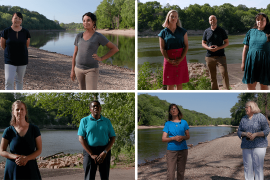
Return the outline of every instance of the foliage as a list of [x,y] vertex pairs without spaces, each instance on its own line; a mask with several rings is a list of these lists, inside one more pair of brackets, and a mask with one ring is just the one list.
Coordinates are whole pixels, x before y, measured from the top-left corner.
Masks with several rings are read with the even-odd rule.
[[167,14],[169,10],[173,9],[177,11],[180,19],[184,28],[190,30],[203,30],[209,27],[209,16],[213,14],[216,15],[218,21],[218,25],[227,30],[231,33],[235,33],[244,32],[253,27],[255,20],[255,15],[259,13],[259,12],[263,12],[269,16],[270,16],[270,4],[264,9],[249,8],[244,5],[233,6],[232,4],[228,3],[224,3],[223,5],[210,7],[210,5],[206,3],[203,5],[194,4],[194,5],[191,4],[187,7],[181,9],[179,6],[167,4],[166,6],[162,7],[160,2],[155,1],[151,2],[142,3],[138,2],[138,30],[142,31],[150,29],[154,31],[163,29],[162,25],[165,20]]
[[47,19],[44,15],[37,13],[39,12],[31,11],[27,10],[27,9],[16,6],[7,6],[4,5],[0,6],[0,29],[4,29],[11,25],[12,23],[11,21],[13,13],[17,12],[21,12],[23,16],[23,21],[22,26],[30,30],[41,30],[58,29],[62,29],[60,26],[58,21],[56,19],[55,21]]
[[[168,110],[170,103],[164,100],[160,100],[157,96],[153,96],[146,94],[140,94],[138,97],[138,125],[164,125],[168,118]],[[183,119],[187,121],[189,125],[195,126],[198,125],[216,125],[225,124],[230,125],[231,123],[231,118],[212,118],[205,114],[183,108],[181,105],[178,105],[179,109],[183,113],[184,117]]]
[[97,17],[97,28],[102,29],[109,28],[113,29],[128,28],[135,28],[135,1],[133,0],[103,0],[98,6],[96,11],[95,13]]

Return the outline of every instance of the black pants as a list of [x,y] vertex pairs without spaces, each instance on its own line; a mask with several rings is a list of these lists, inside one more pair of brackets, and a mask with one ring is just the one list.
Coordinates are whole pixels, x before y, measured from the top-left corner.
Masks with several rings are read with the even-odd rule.
[[[95,162],[88,153],[84,150],[83,151],[84,160],[83,163],[83,167],[85,172],[85,176],[84,180],[95,180],[95,179],[97,168],[98,165],[99,167],[100,176],[101,180],[109,180],[110,163],[111,157],[111,151],[108,151],[103,163],[99,164],[95,164]],[[98,155],[102,152],[104,151],[107,146],[107,145],[105,146],[101,146],[95,147],[89,146],[92,151],[94,155]]]

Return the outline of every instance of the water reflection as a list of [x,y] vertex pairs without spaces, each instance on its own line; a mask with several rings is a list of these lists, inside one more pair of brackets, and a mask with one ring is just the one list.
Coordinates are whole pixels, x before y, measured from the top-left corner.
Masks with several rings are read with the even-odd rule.
[[[30,31],[31,37],[30,45],[41,49],[66,55],[72,56],[74,51],[74,42],[77,34],[83,31]],[[104,34],[105,37],[113,43],[119,48],[119,52],[107,60],[103,61],[103,63],[116,65],[122,67],[127,68],[133,70],[135,69],[135,37],[131,37],[118,35],[112,35]],[[106,47],[100,46],[98,50],[98,55],[101,56],[105,55],[109,49]]]

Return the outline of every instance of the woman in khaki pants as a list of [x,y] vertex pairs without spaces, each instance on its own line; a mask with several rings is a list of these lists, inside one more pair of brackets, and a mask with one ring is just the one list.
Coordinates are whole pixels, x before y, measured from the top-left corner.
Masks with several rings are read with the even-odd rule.
[[[78,80],[80,90],[97,90],[97,84],[99,73],[99,66],[98,61],[102,61],[112,56],[119,51],[117,47],[104,36],[101,34],[95,31],[96,27],[96,22],[97,18],[93,13],[89,12],[84,14],[82,18],[83,20],[83,26],[86,31],[78,34],[76,37],[74,44],[75,46],[72,62],[72,68],[70,77],[73,82],[76,76]],[[97,54],[98,47],[101,45],[106,46],[110,49],[108,53],[101,57],[100,58]]]
[[180,110],[177,106],[176,104],[171,104],[169,107],[169,115],[168,120],[165,124],[163,131],[162,141],[164,142],[168,142],[166,157],[167,159],[167,180],[174,180],[175,178],[175,171],[177,165],[177,180],[184,180],[184,175],[187,158],[188,153],[188,149],[186,141],[190,138],[189,131],[189,127],[186,121],[182,119],[183,115]]

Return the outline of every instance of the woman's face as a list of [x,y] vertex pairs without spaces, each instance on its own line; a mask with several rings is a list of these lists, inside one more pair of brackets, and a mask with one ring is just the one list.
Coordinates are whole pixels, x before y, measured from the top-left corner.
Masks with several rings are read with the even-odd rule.
[[84,29],[93,29],[94,23],[90,17],[86,15],[83,17],[83,23]]
[[246,105],[245,108],[246,114],[250,116],[251,115],[253,114],[251,110],[251,107]]
[[20,103],[16,103],[13,111],[14,117],[15,115],[16,120],[21,120],[25,118],[26,114],[26,110],[24,104]]
[[258,30],[264,30],[264,29],[266,25],[266,18],[263,16],[261,15],[257,17],[256,21],[258,28]]
[[176,24],[178,20],[178,13],[176,12],[172,12],[169,16],[169,24]]
[[177,116],[179,113],[179,112],[176,106],[172,106],[170,110],[170,114],[173,116]]
[[21,18],[16,15],[18,14],[14,14],[13,18],[12,19],[12,24],[17,27],[19,27],[22,23],[22,19]]

